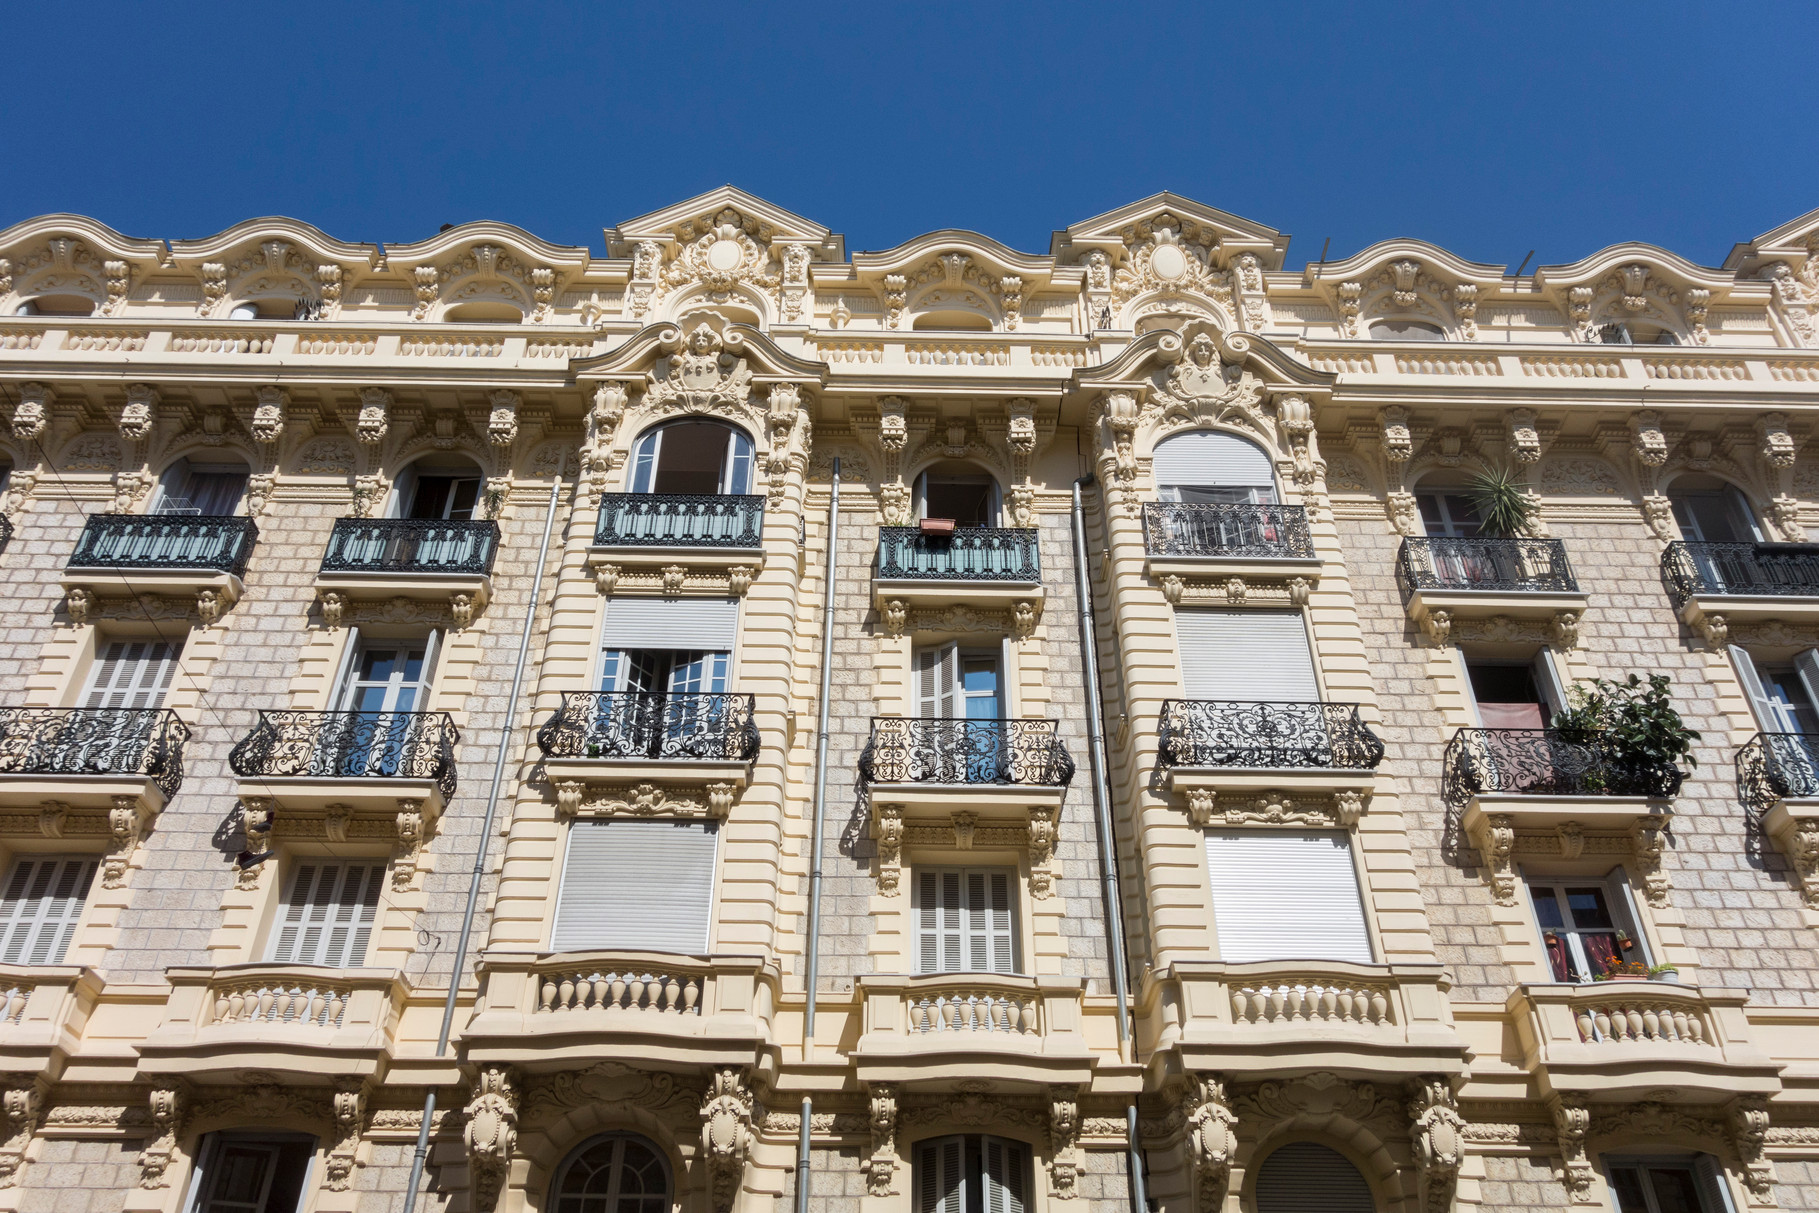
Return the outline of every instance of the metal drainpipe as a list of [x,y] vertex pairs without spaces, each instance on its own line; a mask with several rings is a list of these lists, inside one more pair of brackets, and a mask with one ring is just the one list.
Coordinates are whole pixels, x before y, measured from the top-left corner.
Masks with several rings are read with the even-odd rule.
[[[840,460],[836,457],[832,463],[828,534],[828,553],[822,625],[823,630],[816,749],[816,774],[812,818],[806,971],[806,995],[803,1048],[804,1061],[812,1061],[817,1002],[819,911],[822,876],[822,835],[825,804],[832,648],[834,621],[840,479]],[[796,1213],[807,1213],[811,1164],[812,1097],[806,1093],[801,1100],[796,1177]]]
[[[559,480],[552,483],[541,547],[534,578],[500,740],[493,778],[471,875],[469,892],[450,979],[435,1057],[440,1060],[446,1052],[456,1011],[461,978],[479,901],[494,822],[509,753],[514,717],[522,687],[547,559],[560,486]],[[431,1125],[436,1103],[436,1090],[432,1085],[426,1096],[419,1135],[413,1155],[402,1213],[414,1213],[418,1192],[426,1163]]]
[[[1094,485],[1097,479],[1091,473],[1074,481],[1072,493],[1072,520],[1076,579],[1085,680],[1089,702],[1088,729],[1096,824],[1100,847],[1101,878],[1111,964],[1118,1009],[1118,1034],[1121,1056],[1129,1049],[1131,1061],[1136,1059],[1129,1021],[1128,980],[1115,848],[1102,721],[1103,705],[1099,681],[1095,622],[1087,556],[1081,488]],[[1127,1162],[1133,1213],[1148,1213],[1136,1100],[1127,1104]]]

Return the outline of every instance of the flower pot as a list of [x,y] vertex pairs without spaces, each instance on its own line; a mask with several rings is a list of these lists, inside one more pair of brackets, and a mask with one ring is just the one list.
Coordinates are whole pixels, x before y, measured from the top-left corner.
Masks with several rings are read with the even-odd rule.
[[1678,975],[1677,970],[1671,969],[1667,969],[1651,973],[1650,980],[1661,982],[1678,982]]
[[919,530],[924,535],[934,537],[953,537],[957,524],[955,519],[931,518],[924,518],[919,521]]

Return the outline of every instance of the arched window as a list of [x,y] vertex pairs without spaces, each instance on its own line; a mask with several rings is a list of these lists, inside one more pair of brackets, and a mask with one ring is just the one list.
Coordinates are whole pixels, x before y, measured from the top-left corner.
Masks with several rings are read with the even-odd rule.
[[1153,467],[1161,501],[1205,504],[1228,503],[1272,504],[1276,502],[1275,475],[1270,457],[1258,444],[1232,434],[1202,429],[1176,435],[1156,444]]
[[1743,494],[1736,486],[1712,476],[1688,475],[1674,479],[1667,491],[1676,521],[1684,539],[1694,542],[1760,542],[1764,537],[1753,513]]
[[549,1213],[667,1213],[671,1201],[669,1170],[660,1152],[648,1139],[628,1134],[613,1134],[591,1140],[569,1157],[557,1172],[548,1203]]
[[397,518],[449,521],[474,519],[484,481],[482,470],[471,461],[462,458],[428,457],[411,464],[400,473],[395,482],[388,515]]
[[689,419],[658,426],[641,435],[633,452],[629,492],[674,495],[744,495],[752,492],[753,442],[744,432],[718,421]]
[[973,464],[957,461],[944,461],[925,469],[917,478],[915,484],[915,505],[918,519],[950,520],[959,528],[997,527],[1001,514],[1001,496],[996,479]]
[[1369,332],[1372,339],[1400,341],[1444,341],[1446,337],[1443,329],[1431,323],[1412,320],[1379,320],[1370,325]]
[[197,515],[217,517],[234,515],[238,510],[245,491],[249,470],[245,464],[236,462],[205,462],[184,456],[170,465],[161,476],[151,510],[155,514]]
[[1599,342],[1605,344],[1630,345],[1679,345],[1679,339],[1673,331],[1663,326],[1632,321],[1621,321],[1602,324],[1597,331]]
[[234,306],[229,313],[229,318],[235,320],[289,320],[299,318],[300,301],[283,297],[275,297],[242,301]]
[[1313,1142],[1287,1144],[1271,1153],[1259,1168],[1255,1202],[1256,1213],[1375,1213],[1376,1206],[1368,1184],[1353,1164],[1337,1151]]
[[77,295],[42,295],[23,301],[16,309],[16,315],[27,316],[91,316],[96,308],[94,302],[86,297]]

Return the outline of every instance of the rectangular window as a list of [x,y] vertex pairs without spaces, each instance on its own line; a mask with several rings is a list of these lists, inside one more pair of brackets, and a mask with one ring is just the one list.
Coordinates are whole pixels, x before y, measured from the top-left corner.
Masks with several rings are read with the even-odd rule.
[[272,963],[318,965],[336,968],[358,967],[364,964],[386,873],[385,863],[343,863],[307,860],[298,863],[287,891],[270,951]]
[[1708,1154],[1686,1156],[1653,1156],[1605,1159],[1606,1169],[1618,1213],[1732,1213],[1733,1207],[1718,1161]]
[[17,859],[8,875],[0,901],[0,963],[23,965],[62,965],[69,944],[76,929],[98,866],[97,859],[78,856],[33,856]]
[[160,708],[173,677],[182,644],[158,640],[109,641],[103,647],[93,668],[83,706],[89,708],[126,709]]
[[918,973],[925,974],[964,972],[1018,973],[1015,874],[1001,869],[918,869],[915,884],[915,909],[918,926]]
[[1302,614],[1298,611],[1237,611],[1213,609],[1179,609],[1175,613],[1186,699],[1233,702],[1312,702],[1321,700]]
[[1206,849],[1220,957],[1229,962],[1276,960],[1334,960],[1371,964],[1373,956],[1348,835],[1342,832],[1310,830],[1221,830],[1207,831]]
[[917,715],[923,718],[985,720],[1002,719],[1008,714],[1003,689],[1002,664],[998,653],[987,650],[964,650],[954,643],[918,650],[915,655]]
[[1566,880],[1529,877],[1528,883],[1533,907],[1555,982],[1586,982],[1605,972],[1612,962],[1647,961],[1631,911],[1620,868],[1603,879]]
[[966,1135],[938,1138],[917,1143],[913,1166],[917,1213],[1024,1213],[1029,1185],[1029,1150],[1024,1144],[986,1135]]
[[710,821],[577,821],[571,824],[551,946],[552,952],[601,949],[646,950],[696,955],[707,952],[719,823]]
[[317,1140],[300,1134],[277,1134],[261,1135],[217,1132],[204,1137],[193,1187],[192,1213],[297,1213],[302,1208],[305,1187]]
[[1488,660],[1466,656],[1465,665],[1480,726],[1489,729],[1545,729],[1554,715],[1566,707],[1563,689],[1546,650],[1542,650],[1527,661]]
[[679,598],[634,598],[616,597],[609,599],[603,622],[601,648],[607,650],[733,651],[736,636],[738,603],[735,599]]

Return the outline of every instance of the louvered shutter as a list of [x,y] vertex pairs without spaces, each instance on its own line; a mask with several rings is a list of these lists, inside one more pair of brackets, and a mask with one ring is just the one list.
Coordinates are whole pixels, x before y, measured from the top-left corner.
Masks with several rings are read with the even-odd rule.
[[1736,1207],[1720,1160],[1709,1154],[1702,1153],[1694,1156],[1694,1171],[1705,1200],[1709,1204],[1711,1213],[1735,1213]]
[[920,651],[917,655],[917,715],[926,718],[954,719],[959,716],[960,683],[958,649],[957,644],[949,644]]
[[1017,973],[1016,922],[1013,879],[1008,871],[985,869],[920,869],[916,878],[919,972],[925,974],[964,972]]
[[108,644],[96,667],[85,706],[91,708],[114,708],[140,709],[160,707],[173,675],[180,646],[162,641],[118,641]]
[[680,598],[636,598],[614,597],[608,601],[600,646],[607,650],[653,649],[695,651],[732,651],[736,636],[738,603],[732,599]]
[[1186,698],[1198,700],[1249,702],[1312,702],[1320,699],[1303,619],[1300,611],[1238,611],[1186,608],[1175,612]]
[[1760,729],[1765,732],[1783,732],[1779,714],[1766,692],[1750,655],[1741,646],[1729,645],[1728,649],[1739,680]]
[[27,965],[61,965],[80,918],[99,862],[93,858],[62,856],[35,856],[16,860],[0,898],[0,963]]
[[1236,435],[1212,431],[1193,431],[1166,439],[1155,447],[1153,468],[1158,487],[1250,487],[1273,488],[1275,480],[1272,464],[1267,454],[1256,444]]
[[918,1213],[967,1213],[964,1196],[965,1162],[965,1139],[960,1137],[945,1137],[919,1143],[916,1154],[915,1171]]
[[1256,1213],[1375,1213],[1376,1206],[1367,1182],[1351,1162],[1332,1148],[1310,1142],[1297,1142],[1280,1147],[1265,1159],[1259,1171],[1256,1189]]
[[308,861],[298,864],[283,908],[271,959],[274,963],[319,965],[336,968],[357,967],[364,964],[387,866],[381,863],[344,863]]
[[1321,959],[1371,963],[1373,959],[1348,836],[1338,831],[1267,830],[1211,830],[1206,834],[1206,852],[1221,959],[1230,962]]
[[1023,1213],[1025,1206],[1025,1185],[1026,1149],[1021,1144],[987,1135],[982,1142],[985,1213]]
[[571,825],[551,947],[553,951],[612,949],[704,954],[707,950],[717,844],[717,822],[612,820],[575,822]]

